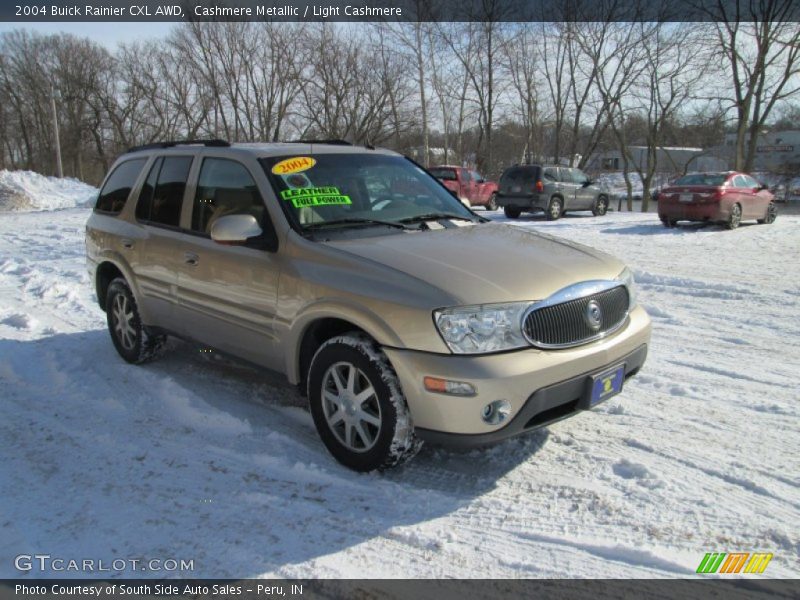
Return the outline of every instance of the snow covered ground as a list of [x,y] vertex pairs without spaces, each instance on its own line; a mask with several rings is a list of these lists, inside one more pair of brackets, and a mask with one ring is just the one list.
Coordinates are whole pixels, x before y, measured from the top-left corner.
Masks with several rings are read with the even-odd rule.
[[[654,214],[610,214],[603,218],[570,216],[553,223],[532,216],[513,223],[603,248],[629,262],[639,282],[640,300],[653,315],[654,333],[648,363],[620,395],[601,407],[492,449],[460,454],[428,447],[407,467],[384,474],[359,475],[342,468],[326,453],[296,392],[265,374],[178,341],[162,360],[137,368],[124,363],[114,351],[83,266],[83,231],[88,209],[0,215],[0,577],[22,576],[13,566],[14,555],[43,553],[67,559],[194,559],[194,572],[154,574],[160,576],[229,577],[679,577],[692,575],[705,552],[773,552],[766,576],[800,577],[800,216],[780,216],[773,226],[745,225],[732,233],[716,227],[663,229]],[[153,572],[126,572],[132,576],[154,576]]]

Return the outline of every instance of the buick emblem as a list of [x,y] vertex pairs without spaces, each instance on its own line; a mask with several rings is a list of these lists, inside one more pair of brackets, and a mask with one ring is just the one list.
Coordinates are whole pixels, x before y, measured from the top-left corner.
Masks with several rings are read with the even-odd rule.
[[602,311],[600,306],[595,300],[591,300],[586,307],[584,318],[586,323],[592,331],[598,331],[602,324]]

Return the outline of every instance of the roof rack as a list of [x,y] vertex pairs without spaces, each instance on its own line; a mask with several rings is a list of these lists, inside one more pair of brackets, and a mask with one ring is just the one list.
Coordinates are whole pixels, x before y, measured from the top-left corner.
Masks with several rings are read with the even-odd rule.
[[345,140],[339,139],[330,139],[326,140],[292,140],[285,143],[294,143],[317,144],[337,145],[346,146],[352,146],[353,144]]
[[126,152],[134,152],[144,150],[169,148],[181,145],[201,145],[209,147],[228,147],[231,145],[228,141],[220,139],[199,139],[197,140],[190,140],[170,141],[160,142],[136,146],[129,148]]

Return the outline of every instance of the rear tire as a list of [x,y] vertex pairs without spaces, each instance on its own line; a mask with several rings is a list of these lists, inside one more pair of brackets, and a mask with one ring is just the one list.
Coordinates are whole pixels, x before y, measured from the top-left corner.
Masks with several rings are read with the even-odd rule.
[[521,210],[519,207],[506,206],[504,209],[504,213],[507,218],[514,219],[518,219],[521,214]]
[[487,204],[486,205],[486,209],[491,211],[495,211],[498,208],[496,200],[496,193],[492,193]]
[[562,214],[564,210],[563,203],[561,199],[557,197],[551,198],[546,211],[545,210],[546,219],[550,221],[559,219]]
[[736,202],[731,208],[730,214],[727,221],[725,223],[726,228],[730,230],[736,229],[740,225],[742,216],[742,210],[740,205]]
[[673,228],[676,226],[677,222],[674,220],[663,218],[662,217],[661,221],[664,227],[669,228]]
[[777,208],[774,202],[770,202],[768,206],[767,212],[764,219],[759,219],[758,222],[760,224],[773,224],[777,216]]
[[607,213],[608,207],[608,199],[604,196],[599,196],[596,200],[592,209],[593,216],[603,216]]
[[123,359],[130,363],[139,364],[155,359],[163,350],[167,337],[166,335],[157,335],[142,324],[136,301],[130,288],[125,279],[121,278],[116,278],[109,284],[106,296],[106,304],[107,322],[112,341],[117,351]]
[[312,416],[319,435],[329,452],[343,465],[359,472],[381,470],[396,466],[412,458],[423,444],[415,437],[413,423],[396,374],[385,355],[372,339],[361,333],[351,332],[328,340],[315,353],[309,369],[307,391]]

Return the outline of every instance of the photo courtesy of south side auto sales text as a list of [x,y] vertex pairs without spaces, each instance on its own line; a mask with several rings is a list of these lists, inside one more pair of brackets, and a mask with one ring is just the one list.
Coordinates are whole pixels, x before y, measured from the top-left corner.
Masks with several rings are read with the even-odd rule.
[[357,6],[307,5],[303,7],[287,5],[281,6],[196,6],[189,8],[179,5],[144,5],[116,6],[84,4],[80,5],[49,5],[34,2],[26,5],[15,5],[15,17],[52,18],[101,17],[127,18],[132,17],[204,18],[225,18],[290,17],[305,18],[309,17],[326,19],[332,17],[401,17],[401,8]]
[[215,584],[211,585],[195,584],[156,583],[118,584],[107,583],[87,584],[77,584],[59,583],[57,584],[35,585],[15,584],[15,596],[39,596],[46,595],[70,597],[104,597],[109,596],[120,597],[124,596],[139,597],[156,595],[160,597],[171,596],[236,596],[244,594],[268,597],[294,597],[303,595],[303,584],[277,584]]

